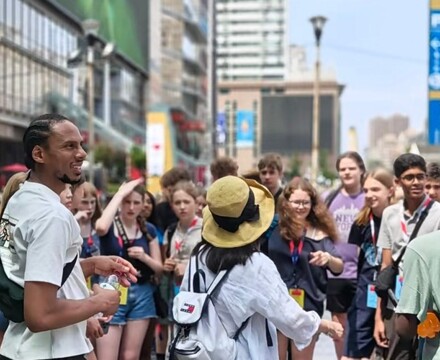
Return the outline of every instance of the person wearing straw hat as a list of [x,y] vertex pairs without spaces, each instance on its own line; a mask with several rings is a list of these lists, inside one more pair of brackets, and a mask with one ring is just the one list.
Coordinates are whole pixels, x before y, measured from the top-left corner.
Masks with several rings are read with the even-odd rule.
[[[304,349],[318,333],[323,332],[333,338],[342,338],[343,332],[342,326],[335,322],[320,319],[319,315],[313,311],[305,312],[290,296],[272,260],[258,250],[260,239],[269,227],[274,215],[274,200],[270,191],[256,181],[243,179],[233,176],[226,176],[214,182],[207,192],[207,205],[203,211],[203,220],[202,241],[194,248],[192,256],[198,258],[199,268],[205,275],[205,287],[209,286],[219,271],[230,270],[220,289],[213,296],[213,301],[217,314],[231,339],[239,328],[244,325],[237,340],[237,360],[251,359],[256,360],[278,359],[276,328],[293,340],[298,349]],[[187,268],[182,284],[181,290],[187,290],[189,273]]]

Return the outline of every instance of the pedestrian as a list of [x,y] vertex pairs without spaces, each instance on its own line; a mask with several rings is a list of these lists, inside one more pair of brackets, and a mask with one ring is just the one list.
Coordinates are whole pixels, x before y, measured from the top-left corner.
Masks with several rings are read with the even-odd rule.
[[[348,151],[338,156],[336,163],[336,169],[338,172],[341,183],[339,188],[325,196],[325,202],[327,206],[332,214],[337,226],[339,237],[336,244],[336,248],[341,256],[344,263],[344,271],[336,277],[330,273],[328,275],[329,279],[327,289],[327,308],[332,314],[332,319],[340,323],[345,329],[347,318],[347,312],[353,300],[356,290],[357,268],[357,263],[358,255],[356,246],[348,243],[348,238],[351,227],[358,213],[364,204],[364,194],[362,190],[363,177],[366,171],[362,157],[356,152],[352,151]],[[335,339],[334,341],[337,358],[341,359],[344,345],[342,339]]]
[[[315,311],[321,318],[323,315],[327,284],[327,270],[336,275],[343,271],[343,263],[334,246],[334,242],[337,237],[337,230],[332,216],[310,182],[297,176],[285,187],[278,201],[279,224],[274,230],[268,242],[269,256],[274,262],[291,295],[305,311]],[[278,331],[278,340],[279,358],[285,360],[289,343],[291,343],[291,358],[297,360],[312,360],[317,337],[313,338],[310,345],[300,351],[286,336]]]
[[[393,163],[395,182],[401,186],[404,196],[404,200],[386,208],[383,213],[381,225],[378,237],[377,246],[382,249],[381,271],[394,263],[412,238],[438,230],[440,225],[440,204],[434,201],[424,193],[426,178],[426,164],[424,159],[419,155],[407,153],[399,156]],[[417,351],[417,342],[415,337],[409,340],[405,338],[399,338],[394,326],[394,306],[388,297],[378,299],[375,321],[374,337],[378,345],[385,349],[383,358],[390,359],[414,359]],[[389,289],[395,294],[397,302],[400,297],[400,288],[405,281],[401,268],[405,259],[398,264],[399,272],[394,287]]]
[[[4,188],[1,200],[0,213],[0,220],[2,216],[6,206],[9,200],[12,196],[21,186],[25,181],[28,175],[28,172],[20,172],[11,176],[7,182]],[[0,310],[0,347],[3,340],[4,334],[8,326],[9,322]]]
[[[339,323],[321,319],[315,311],[304,311],[290,295],[273,262],[265,255],[259,252],[259,241],[272,222],[274,214],[274,202],[272,194],[268,189],[254,181],[228,175],[218,180],[207,191],[207,205],[203,213],[203,223],[202,240],[193,250],[194,263],[198,260],[199,271],[205,275],[203,285],[206,289],[210,285],[218,272],[222,270],[229,270],[227,277],[222,283],[220,288],[212,298],[217,314],[226,331],[231,338],[241,326],[242,328],[237,340],[237,360],[256,360],[279,359],[276,332],[277,327],[285,336],[292,339],[298,349],[306,348],[320,331],[336,338],[342,336],[343,330]],[[186,270],[181,290],[188,291],[188,281],[189,271]]]
[[[118,273],[123,284],[129,286],[129,280],[136,281],[134,268],[126,261],[118,257],[99,257],[77,261],[82,243],[79,226],[70,211],[61,204],[59,195],[65,187],[65,183],[75,184],[81,177],[81,167],[86,154],[82,147],[82,137],[77,127],[64,116],[56,114],[47,114],[38,117],[31,122],[25,131],[23,139],[26,166],[30,169],[30,176],[21,187],[10,199],[1,218],[0,256],[2,265],[8,278],[24,288],[24,322],[10,322],[0,352],[2,359],[26,360],[67,358],[82,359],[93,350],[86,336],[86,320],[99,313],[110,316],[118,309],[119,293],[115,291],[102,289],[95,284],[91,297],[86,286],[85,277],[95,274],[106,276]],[[66,280],[62,285],[63,274]]]
[[177,222],[178,220],[176,216],[171,207],[170,200],[170,195],[173,188],[179,181],[191,181],[191,175],[187,169],[180,167],[174,167],[163,174],[160,180],[161,190],[162,188],[163,201],[159,202],[156,207],[157,221],[156,227],[163,235],[168,226]]
[[[425,338],[421,355],[419,351],[419,359],[428,360],[435,360],[440,358],[440,336],[439,329],[440,323],[439,319],[440,301],[438,290],[440,287],[440,279],[439,275],[440,271],[439,261],[440,251],[440,231],[436,231],[416,238],[409,243],[404,256],[403,267],[403,273],[404,281],[402,287],[401,298],[395,310],[396,315],[395,328],[398,335],[403,339],[410,342],[419,334]],[[418,327],[424,327],[426,332],[424,335],[418,331]]]
[[283,189],[281,185],[283,176],[283,166],[282,159],[280,155],[276,153],[268,153],[262,157],[258,163],[258,169],[259,173],[260,181],[272,194],[274,198],[276,207],[278,199],[281,194]]
[[377,247],[377,242],[383,211],[392,202],[394,194],[394,179],[392,174],[387,170],[379,168],[366,174],[363,189],[365,196],[365,204],[359,213],[350,231],[348,243],[357,245],[359,255],[358,260],[358,275],[356,293],[351,306],[348,311],[347,328],[345,332],[344,351],[343,360],[370,359],[376,345],[373,335],[375,311],[377,303],[377,297],[374,291],[374,285],[381,258],[381,251]]
[[433,163],[428,164],[427,169],[427,177],[425,185],[425,193],[430,196],[433,200],[438,201],[440,201],[440,167],[438,163],[433,162]]
[[132,285],[126,294],[121,295],[121,303],[116,313],[110,321],[108,335],[97,340],[97,350],[98,358],[107,360],[128,359],[138,359],[149,324],[149,319],[156,317],[156,312],[153,295],[155,287],[154,275],[162,272],[162,264],[159,246],[155,231],[140,215],[144,205],[145,190],[142,178],[122,184],[95,224],[95,229],[100,238],[102,255],[119,255],[131,263],[137,269],[137,283]]
[[95,229],[96,221],[102,216],[102,211],[96,187],[91,182],[85,182],[76,189],[75,189],[72,202],[73,203],[72,207],[74,212],[75,217],[79,223],[81,230],[81,235],[83,239],[83,242],[81,254],[81,258],[86,258],[100,255],[100,239]]
[[[192,182],[186,181],[179,181],[173,188],[170,195],[171,206],[178,219],[178,222],[168,227],[164,236],[165,259],[164,264],[164,269],[165,291],[164,295],[171,307],[173,299],[179,291],[184,273],[188,264],[191,253],[194,248],[201,240],[202,219],[197,216],[197,209],[196,200],[198,193],[196,186]],[[156,333],[156,344],[159,349],[163,349],[168,340],[168,333],[171,323],[168,319],[161,319],[160,333]],[[161,356],[158,356],[158,360],[161,360]]]

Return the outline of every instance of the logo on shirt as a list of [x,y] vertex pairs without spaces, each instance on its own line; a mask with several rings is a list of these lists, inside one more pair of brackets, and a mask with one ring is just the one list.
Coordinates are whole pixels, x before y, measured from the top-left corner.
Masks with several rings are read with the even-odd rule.
[[3,247],[8,249],[13,253],[15,254],[16,252],[13,239],[12,232],[12,228],[16,225],[12,223],[6,218],[2,218],[0,221],[0,247]]
[[348,236],[352,225],[359,211],[360,210],[351,203],[351,207],[343,206],[333,212],[334,218],[338,228],[340,235],[340,240],[345,243],[348,241]]
[[184,303],[182,309],[181,307],[180,311],[191,314],[193,313],[195,309],[195,305],[190,304],[186,303]]

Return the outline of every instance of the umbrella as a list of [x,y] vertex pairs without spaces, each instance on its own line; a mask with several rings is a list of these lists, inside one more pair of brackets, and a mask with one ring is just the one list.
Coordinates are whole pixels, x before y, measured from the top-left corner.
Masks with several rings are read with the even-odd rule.
[[7,165],[2,167],[0,167],[0,172],[24,172],[28,171],[28,168],[23,164],[18,163],[14,163],[14,164]]

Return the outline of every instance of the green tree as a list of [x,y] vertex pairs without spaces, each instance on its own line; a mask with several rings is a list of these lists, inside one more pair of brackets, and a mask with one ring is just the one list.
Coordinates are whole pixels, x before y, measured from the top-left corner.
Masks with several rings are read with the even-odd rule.
[[319,161],[319,166],[321,175],[326,179],[331,180],[333,183],[333,180],[337,179],[338,175],[333,169],[329,167],[328,160],[329,153],[327,149],[322,149],[320,150]]
[[133,166],[139,169],[144,170],[145,170],[146,166],[146,154],[144,150],[137,146],[133,146],[130,151],[130,154],[132,165]]
[[295,153],[290,159],[289,163],[288,168],[285,172],[286,177],[290,179],[297,176],[301,176],[302,161],[299,156],[299,155]]

